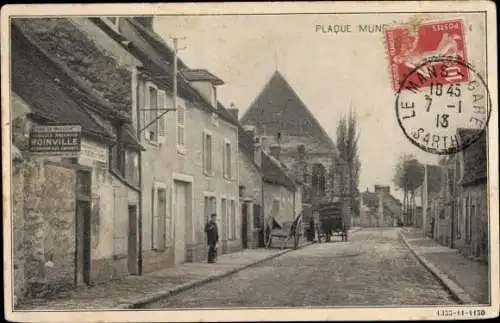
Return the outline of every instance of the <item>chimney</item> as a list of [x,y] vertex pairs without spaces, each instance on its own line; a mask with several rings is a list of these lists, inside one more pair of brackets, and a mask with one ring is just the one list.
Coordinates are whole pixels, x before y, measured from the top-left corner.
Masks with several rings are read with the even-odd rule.
[[153,16],[137,16],[139,17],[134,17],[134,21],[135,20],[148,30],[153,31]]
[[236,108],[234,103],[231,103],[229,109],[227,109],[230,114],[237,120],[239,120],[238,115],[239,110]]
[[280,152],[281,148],[280,145],[276,144],[274,144],[270,146],[270,150],[271,156],[275,158],[275,159],[279,161],[280,159]]

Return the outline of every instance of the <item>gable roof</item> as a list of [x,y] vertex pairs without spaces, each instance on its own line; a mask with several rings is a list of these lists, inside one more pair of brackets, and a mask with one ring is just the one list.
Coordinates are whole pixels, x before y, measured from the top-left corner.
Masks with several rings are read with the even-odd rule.
[[284,171],[273,158],[266,153],[267,152],[262,151],[262,165],[263,179],[264,181],[272,184],[281,185],[287,187],[289,190],[296,191],[296,186],[293,180],[288,177]]
[[390,194],[386,194],[382,195],[384,196],[384,205],[385,205],[387,200],[386,199],[386,198],[390,200],[395,204],[399,206],[402,206],[402,204],[400,200],[395,197],[392,194],[388,193]]
[[124,67],[118,65],[117,61],[103,52],[94,41],[89,38],[67,18],[16,18],[11,20],[13,26],[17,27],[23,34],[52,60],[63,68],[66,74],[70,75],[78,89],[82,94],[82,100],[88,97],[97,101],[94,108],[101,109],[101,113],[125,120],[131,120],[132,100],[131,86],[132,78],[131,72]]
[[486,137],[485,133],[479,130],[469,129],[458,129],[458,134],[460,138],[461,142],[465,142],[476,139],[479,134],[480,137],[472,144],[463,150],[464,158],[464,175],[460,184],[465,186],[474,184],[483,181],[487,180],[487,156]]
[[259,132],[263,132],[264,125],[268,132],[276,133],[284,131],[287,135],[296,136],[310,136],[316,138],[324,149],[331,150],[335,150],[334,143],[324,130],[320,124],[279,71],[276,71],[263,89],[241,118],[242,123],[256,126],[259,130]]
[[12,88],[31,108],[31,117],[41,122],[58,122],[72,124],[76,123],[81,125],[83,133],[106,140],[114,140],[114,135],[93,119],[77,96],[64,88],[74,84],[73,79],[67,75],[22,34],[14,24],[11,29],[12,63]]
[[209,81],[216,85],[221,85],[225,83],[222,80],[205,69],[185,69],[181,71],[181,72],[186,80],[191,82],[192,81]]

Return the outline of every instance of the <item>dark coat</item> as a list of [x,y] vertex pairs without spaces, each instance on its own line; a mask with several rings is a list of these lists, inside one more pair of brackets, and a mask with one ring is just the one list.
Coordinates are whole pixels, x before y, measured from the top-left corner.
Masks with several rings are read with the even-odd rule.
[[209,220],[205,227],[205,231],[207,235],[207,242],[209,245],[213,245],[217,243],[219,239],[218,230],[218,229],[217,225],[215,221]]

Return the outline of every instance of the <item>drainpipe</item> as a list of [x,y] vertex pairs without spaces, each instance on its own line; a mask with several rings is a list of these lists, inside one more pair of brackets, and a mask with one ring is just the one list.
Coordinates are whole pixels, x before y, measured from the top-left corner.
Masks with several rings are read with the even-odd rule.
[[[138,203],[138,210],[139,214],[138,219],[138,257],[137,261],[138,269],[138,275],[142,275],[143,268],[142,249],[142,237],[143,233],[142,228],[142,219],[143,215],[142,208],[142,194],[143,190],[142,173],[142,150],[140,150],[138,156],[138,173],[139,189],[138,196],[139,194]],[[139,74],[136,68],[135,72],[136,76],[135,88],[136,94],[136,99],[135,106],[136,104],[137,124],[137,130],[138,138],[140,143],[142,142],[141,127],[140,117],[139,90]]]

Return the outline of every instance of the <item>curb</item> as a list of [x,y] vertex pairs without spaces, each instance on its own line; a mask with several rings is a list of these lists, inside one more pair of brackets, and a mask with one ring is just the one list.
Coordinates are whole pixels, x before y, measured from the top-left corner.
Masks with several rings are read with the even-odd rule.
[[466,305],[469,304],[478,304],[473,298],[446,275],[430,262],[422,255],[416,252],[417,251],[413,248],[404,235],[401,231],[399,234],[402,239],[404,243],[417,258],[438,280],[452,295],[456,299],[462,304]]
[[271,259],[276,258],[289,252],[303,248],[311,244],[306,244],[301,246],[296,249],[291,248],[282,250],[276,253],[258,260],[252,263],[246,264],[242,266],[235,268],[223,273],[216,275],[211,276],[194,281],[188,282],[168,290],[159,292],[129,304],[123,304],[117,308],[124,309],[137,309],[143,306],[161,299],[178,294],[182,292],[223,278],[234,274],[243,270],[260,264]]

